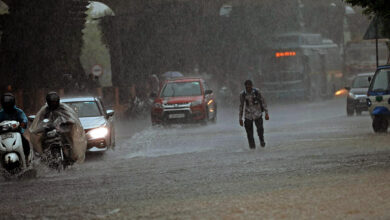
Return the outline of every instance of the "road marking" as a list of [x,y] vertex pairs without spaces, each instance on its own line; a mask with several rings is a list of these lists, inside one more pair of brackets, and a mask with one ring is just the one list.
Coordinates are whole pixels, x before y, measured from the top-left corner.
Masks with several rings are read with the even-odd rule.
[[299,142],[308,142],[312,141],[313,142],[330,141],[348,140],[364,139],[368,138],[366,137],[342,137],[338,138],[323,138],[307,139],[298,139],[294,141]]

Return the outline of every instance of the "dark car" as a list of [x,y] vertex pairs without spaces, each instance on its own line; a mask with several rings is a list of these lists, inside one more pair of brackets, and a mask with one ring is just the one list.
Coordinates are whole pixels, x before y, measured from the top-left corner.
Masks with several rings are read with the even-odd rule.
[[346,87],[346,89],[350,91],[347,97],[347,103],[346,108],[347,114],[348,116],[352,116],[356,112],[357,115],[359,115],[364,111],[368,111],[368,108],[366,100],[367,100],[367,93],[370,83],[368,78],[373,76],[373,73],[362,73],[355,76],[352,82],[351,87]]
[[163,85],[161,90],[155,99],[151,111],[151,119],[153,125],[174,122],[206,122],[210,121],[215,122],[217,115],[217,105],[215,101],[213,91],[209,89],[203,78],[191,77],[193,78],[178,78],[167,80]]
[[114,114],[114,110],[106,110],[103,104],[101,99],[96,97],[79,97],[75,98],[65,98],[61,99],[61,102],[66,104],[76,111],[86,134],[87,140],[87,151],[92,152],[106,151],[109,148],[113,148],[115,144]]

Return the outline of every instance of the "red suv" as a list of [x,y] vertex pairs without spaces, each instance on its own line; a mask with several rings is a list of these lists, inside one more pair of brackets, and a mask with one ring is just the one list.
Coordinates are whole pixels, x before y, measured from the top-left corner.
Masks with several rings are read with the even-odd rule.
[[203,78],[196,78],[177,78],[168,80],[164,83],[152,106],[151,113],[152,125],[173,122],[205,122],[209,121],[216,122],[217,112],[217,105],[215,101],[213,91],[209,89]]

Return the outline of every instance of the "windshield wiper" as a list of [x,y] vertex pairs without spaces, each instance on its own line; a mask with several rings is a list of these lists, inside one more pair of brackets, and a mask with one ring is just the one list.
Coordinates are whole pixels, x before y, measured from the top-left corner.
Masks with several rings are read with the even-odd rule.
[[172,87],[173,93],[172,92],[172,97],[175,97],[175,91],[174,87]]

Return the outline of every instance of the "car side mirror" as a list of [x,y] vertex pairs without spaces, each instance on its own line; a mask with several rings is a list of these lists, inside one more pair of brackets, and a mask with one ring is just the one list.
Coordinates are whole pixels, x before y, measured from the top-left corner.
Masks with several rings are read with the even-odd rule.
[[115,111],[113,110],[107,110],[106,113],[108,117],[112,117],[114,115]]
[[33,122],[36,116],[34,115],[30,115],[29,117],[28,115],[28,120],[29,122]]
[[344,88],[349,91],[350,89],[351,91],[351,87],[348,86],[344,87]]
[[213,93],[213,91],[211,90],[206,90],[205,93],[205,95],[208,95]]
[[370,75],[368,78],[368,82],[371,82],[372,78]]

